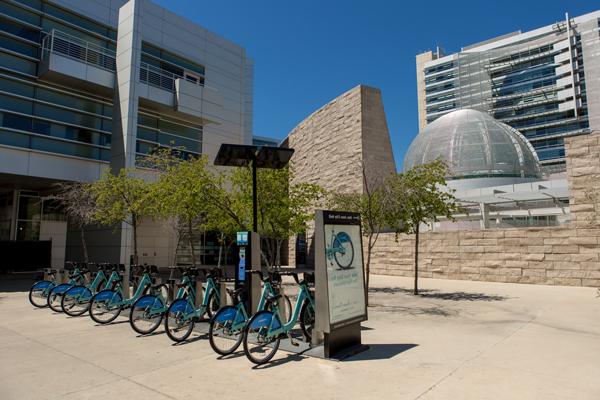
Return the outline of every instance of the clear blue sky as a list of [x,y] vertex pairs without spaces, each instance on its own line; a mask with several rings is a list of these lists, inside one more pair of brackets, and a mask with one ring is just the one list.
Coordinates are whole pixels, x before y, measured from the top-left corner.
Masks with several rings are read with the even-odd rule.
[[255,60],[254,103],[254,134],[282,138],[306,116],[343,92],[359,84],[381,88],[396,162],[400,170],[405,151],[418,131],[415,67],[415,55],[438,45],[450,54],[464,46],[517,30],[527,31],[564,19],[564,12],[577,16],[600,8],[600,4],[590,0],[528,0],[452,1],[316,0],[287,1],[245,0],[154,0],[163,6],[246,48],[247,54]]

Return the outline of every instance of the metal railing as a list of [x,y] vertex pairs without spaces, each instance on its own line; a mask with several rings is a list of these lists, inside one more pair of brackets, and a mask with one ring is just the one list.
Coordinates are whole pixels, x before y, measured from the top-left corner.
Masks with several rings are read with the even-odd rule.
[[116,57],[115,52],[92,43],[80,39],[76,37],[55,29],[53,29],[49,34],[45,36],[42,42],[43,51],[42,52],[42,59],[50,52],[55,53],[75,59],[86,63],[112,72],[116,71]]
[[[174,92],[175,90],[175,83],[176,79],[185,79],[183,76],[166,70],[144,62],[140,64],[139,77],[140,82],[144,83]],[[193,80],[186,79],[189,82],[200,86],[204,86],[203,80]]]

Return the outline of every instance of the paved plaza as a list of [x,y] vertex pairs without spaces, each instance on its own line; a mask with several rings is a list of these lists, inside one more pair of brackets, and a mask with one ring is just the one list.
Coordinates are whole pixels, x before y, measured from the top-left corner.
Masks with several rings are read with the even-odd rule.
[[203,336],[196,335],[188,344],[174,345],[163,333],[138,338],[124,318],[108,326],[96,326],[88,317],[72,318],[43,309],[32,309],[25,292],[3,291],[0,295],[0,394],[1,400],[118,398],[125,399],[347,399],[594,399],[600,399],[600,300],[597,290],[590,288],[486,283],[427,279],[421,280],[422,295],[416,298],[410,294],[412,279],[373,275],[368,322],[364,323],[363,342],[370,346],[370,350],[341,362],[279,352],[274,361],[264,367],[254,368],[241,352],[227,359],[218,359]]

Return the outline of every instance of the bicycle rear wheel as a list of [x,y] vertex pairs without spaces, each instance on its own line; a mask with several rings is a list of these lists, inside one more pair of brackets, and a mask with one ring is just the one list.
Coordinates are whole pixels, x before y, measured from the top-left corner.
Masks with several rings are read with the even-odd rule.
[[89,312],[90,318],[95,322],[99,324],[107,324],[115,320],[121,312],[122,308],[120,304],[122,301],[122,297],[118,292],[110,290],[104,290],[97,293],[92,299],[90,303]]
[[89,289],[80,285],[72,287],[66,291],[61,300],[61,308],[65,314],[74,317],[82,315],[89,310],[90,301],[93,295]]
[[55,286],[53,282],[45,280],[34,283],[29,292],[28,298],[31,304],[35,307],[39,308],[43,308],[48,307],[47,297],[51,289]]
[[301,329],[304,335],[307,342],[311,342],[312,334],[315,322],[315,311],[313,307],[309,301],[305,301],[302,306],[300,316],[300,323]]
[[279,347],[280,341],[280,337],[268,337],[269,326],[273,329],[278,329],[281,325],[276,315],[269,311],[260,311],[253,316],[249,321],[244,332],[243,341],[244,352],[249,360],[253,363],[259,365],[266,363],[272,359],[276,353]]
[[165,305],[160,297],[156,295],[145,295],[138,299],[133,305],[130,312],[129,321],[131,326],[134,331],[142,335],[146,335],[155,331],[162,321],[164,312]]
[[[292,313],[292,309],[291,302],[288,296],[283,293],[281,297],[278,301],[279,314],[283,322],[286,323],[291,319]],[[271,303],[268,303],[265,309],[268,311],[273,311],[272,308]]]
[[237,307],[231,306],[225,306],[219,310],[211,320],[209,330],[209,342],[212,348],[216,353],[224,356],[235,352],[240,345],[243,339],[243,329],[232,329],[233,323],[237,324],[243,322],[243,315],[238,311]]
[[187,299],[177,299],[169,307],[166,313],[165,320],[165,331],[170,339],[177,343],[185,341],[192,333],[194,322],[193,318],[194,308]]

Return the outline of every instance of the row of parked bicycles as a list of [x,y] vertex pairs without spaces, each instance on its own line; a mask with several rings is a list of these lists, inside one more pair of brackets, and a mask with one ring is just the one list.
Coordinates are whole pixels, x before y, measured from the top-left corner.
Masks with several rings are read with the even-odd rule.
[[[170,267],[170,278],[164,283],[159,283],[157,266],[143,265],[130,267],[136,279],[132,282],[123,282],[125,267],[121,264],[102,264],[68,263],[64,271],[45,270],[48,279],[36,282],[29,291],[29,300],[33,306],[40,308],[48,307],[55,312],[78,318],[88,312],[90,319],[99,324],[110,324],[124,311],[129,309],[129,322],[133,330],[141,335],[153,334],[163,322],[166,335],[173,341],[178,343],[188,340],[198,322],[208,322],[208,337],[210,345],[217,354],[224,356],[234,353],[243,343],[244,353],[251,362],[259,365],[269,362],[278,351],[281,339],[288,338],[293,346],[299,346],[293,333],[298,324],[303,339],[310,342],[315,319],[315,304],[312,283],[299,277],[296,273],[283,270],[272,270],[264,272],[252,270],[246,272],[258,275],[263,284],[257,310],[248,310],[249,303],[242,288],[232,289],[220,284],[223,280],[222,270],[187,267]],[[282,278],[286,275],[292,276],[299,290],[293,307],[288,296],[282,290]],[[130,297],[126,297],[125,284],[134,286]],[[59,272],[66,277],[66,283],[59,283],[57,276]],[[220,292],[224,287],[230,300],[226,302]],[[176,280],[172,277],[178,272],[180,278]]]

